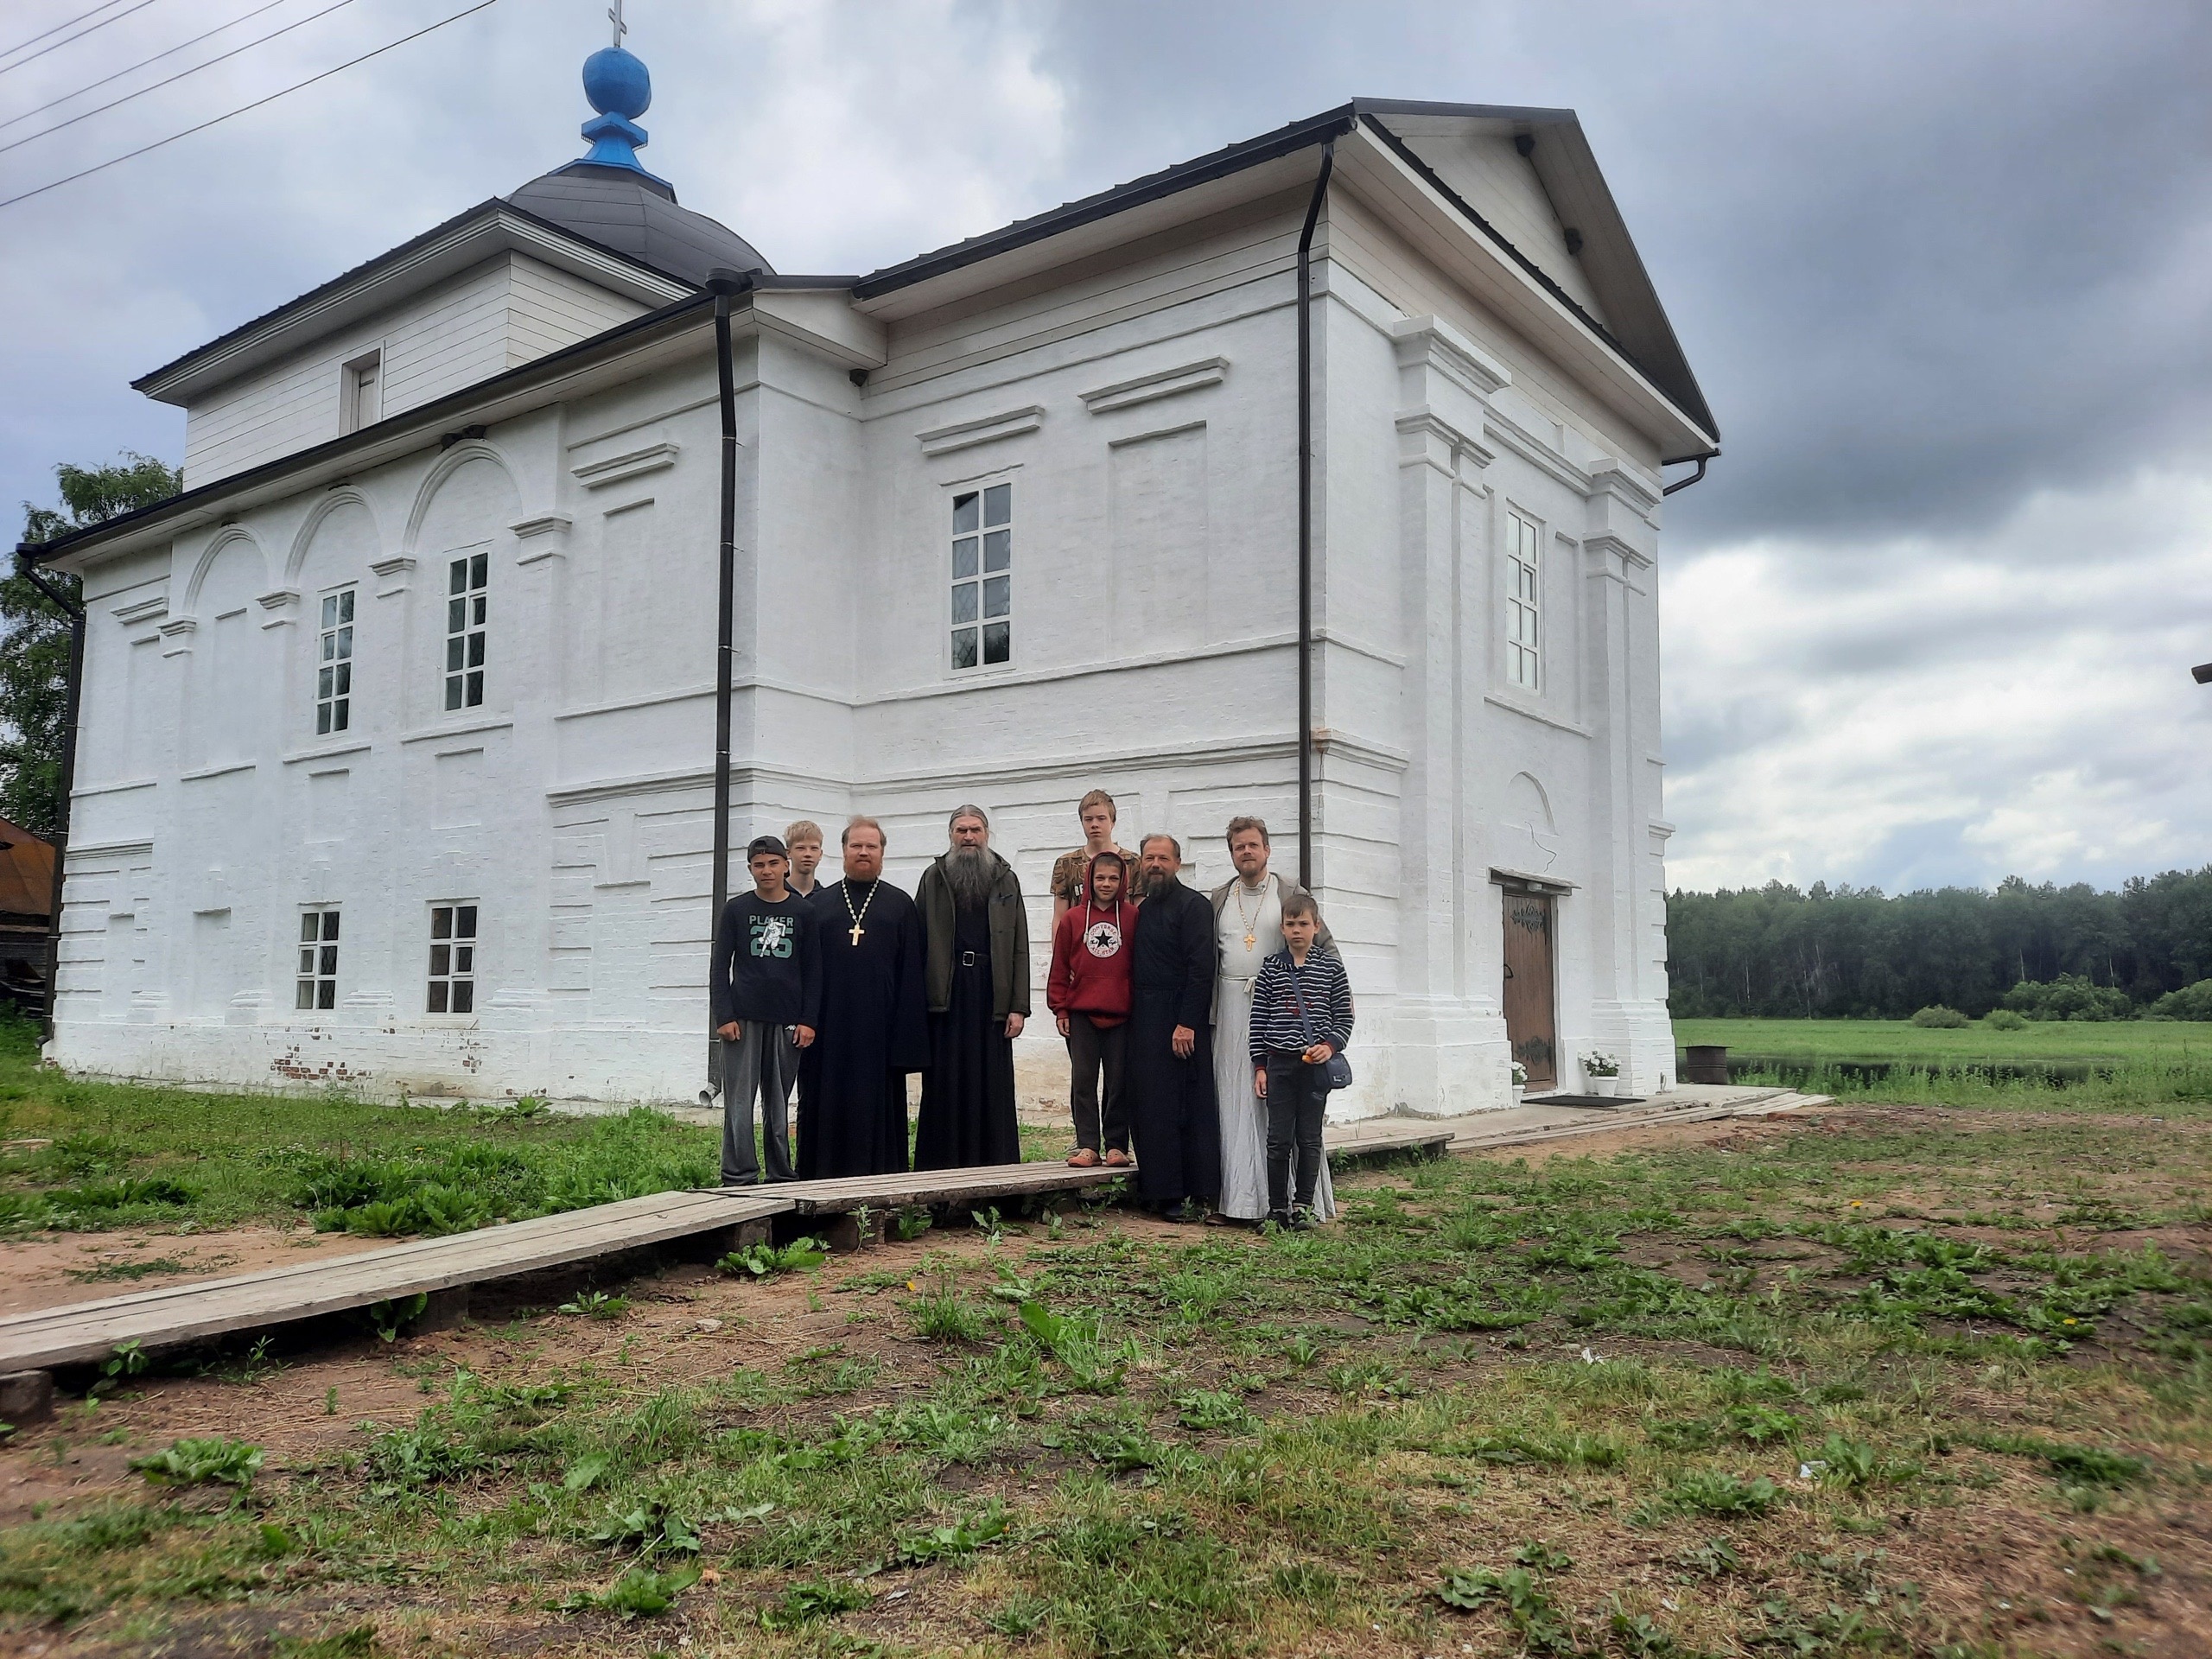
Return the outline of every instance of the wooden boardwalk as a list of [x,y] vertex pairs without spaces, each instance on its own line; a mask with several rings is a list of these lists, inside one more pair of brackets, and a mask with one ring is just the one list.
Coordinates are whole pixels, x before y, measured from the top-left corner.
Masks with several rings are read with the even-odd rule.
[[[423,1294],[465,1294],[467,1287],[683,1239],[726,1232],[734,1246],[740,1229],[784,1216],[830,1220],[832,1242],[849,1246],[861,1236],[851,1217],[868,1211],[871,1236],[896,1209],[918,1205],[991,1206],[1011,1200],[1102,1185],[1134,1174],[1135,1166],[1076,1168],[1057,1161],[797,1182],[722,1191],[674,1192],[328,1259],[44,1309],[0,1319],[0,1374],[100,1362],[126,1342],[152,1350],[252,1331]],[[1331,1131],[1330,1152],[1341,1157],[1412,1150],[1441,1153],[1454,1134],[1447,1124],[1400,1124],[1361,1134],[1359,1125]]]
[[980,1204],[1098,1185],[1129,1172],[1039,1162],[699,1192],[673,1192],[323,1260],[35,1311],[0,1320],[0,1374],[102,1361],[125,1342],[153,1350],[466,1287],[686,1238],[726,1231],[734,1245],[739,1228],[786,1215],[839,1217],[866,1207],[881,1217],[901,1206],[931,1204]]

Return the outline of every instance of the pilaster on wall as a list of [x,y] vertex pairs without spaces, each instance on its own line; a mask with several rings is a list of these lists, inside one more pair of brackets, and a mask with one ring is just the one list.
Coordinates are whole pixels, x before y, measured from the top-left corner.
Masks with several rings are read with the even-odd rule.
[[1478,647],[1480,593],[1469,588],[1489,490],[1484,474],[1495,456],[1482,437],[1491,395],[1510,383],[1509,372],[1446,323],[1427,316],[1402,320],[1392,327],[1398,375],[1399,547],[1402,639],[1407,647],[1403,739],[1408,759],[1401,799],[1398,997],[1393,1020],[1395,1107],[1416,1115],[1449,1116],[1509,1103],[1510,1058],[1502,1009],[1492,996],[1474,992],[1467,957],[1471,906],[1483,895],[1478,838],[1467,821],[1465,652]]
[[1653,613],[1656,600],[1653,552],[1659,494],[1648,482],[1615,463],[1593,467],[1580,552],[1586,589],[1583,614],[1586,706],[1595,740],[1590,748],[1592,822],[1604,827],[1586,897],[1592,1044],[1620,1060],[1624,1088],[1649,1093],[1674,1080],[1675,1053],[1670,1019],[1651,963],[1649,829],[1658,815],[1656,783],[1643,734],[1655,727],[1658,686]]

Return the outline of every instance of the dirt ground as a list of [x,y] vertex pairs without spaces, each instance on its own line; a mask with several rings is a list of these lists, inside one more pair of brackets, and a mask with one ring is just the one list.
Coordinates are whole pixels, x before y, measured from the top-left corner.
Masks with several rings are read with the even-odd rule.
[[[893,1406],[934,1386],[939,1351],[915,1338],[893,1304],[929,1275],[990,1277],[988,1244],[975,1231],[953,1229],[834,1259],[821,1273],[742,1281],[690,1262],[638,1273],[636,1258],[478,1287],[463,1327],[385,1344],[372,1332],[321,1325],[279,1333],[261,1363],[229,1360],[204,1375],[144,1378],[91,1412],[76,1405],[0,1446],[0,1527],[46,1510],[140,1489],[128,1460],[179,1437],[227,1435],[266,1448],[270,1491],[362,1441],[364,1427],[408,1424],[459,1366],[493,1382],[524,1382],[589,1366],[656,1387],[818,1360],[874,1362],[880,1369],[859,1391],[776,1408],[778,1427]],[[1887,1549],[1938,1605],[2018,1611],[2013,1652],[2083,1656],[2116,1651],[2193,1659],[2212,1653],[2212,1517],[2199,1503],[2176,1500],[2088,1520],[2054,1514],[2039,1477],[2016,1470],[1975,1501],[1979,1524],[1963,1531],[1936,1513],[1890,1515]],[[372,1249],[385,1241],[259,1227],[190,1236],[137,1230],[0,1245],[0,1313]],[[1499,1471],[1484,1498],[1490,1523],[1570,1543],[1585,1572],[1627,1584],[1671,1584],[1650,1543],[1620,1529],[1600,1478]],[[1865,1105],[1786,1116],[1633,1128],[1476,1156],[1535,1165],[1661,1148],[1749,1153],[1801,1135],[1928,1127],[1929,1109]],[[515,1613],[503,1639],[515,1653],[640,1653],[690,1643],[678,1618],[646,1631],[544,1613]],[[2091,1529],[2104,1544],[2166,1564],[2152,1602],[2096,1624],[2082,1614],[2072,1551]],[[353,1586],[338,1597],[294,1600],[283,1611],[209,1613],[204,1651],[264,1650],[269,1632],[330,1608],[375,1612],[425,1604],[402,1591]],[[1470,1387],[1533,1357],[1575,1358],[1579,1338],[1543,1354],[1510,1355],[1502,1337],[1468,1342],[1459,1363],[1426,1374],[1430,1387]],[[1021,1501],[1056,1478],[1052,1467],[983,1465],[941,1476],[973,1479],[975,1497]],[[931,1637],[918,1577],[909,1617],[889,1596],[850,1627],[880,1641]],[[1116,1231],[1143,1242],[1190,1243],[1201,1235],[1133,1211],[1111,1211],[1076,1236],[1089,1241]],[[1320,1414],[1338,1404],[1317,1382],[1274,1383],[1254,1404],[1267,1417]],[[124,1652],[93,1635],[46,1631],[0,1636],[0,1653]],[[592,1286],[627,1297],[627,1311],[607,1321],[554,1310]],[[1414,1481],[1405,1497],[1449,1536],[1459,1497]],[[1822,1548],[1813,1522],[1777,1512],[1768,1541],[1815,1554]],[[1685,1347],[1611,1340],[1602,1357],[1727,1362]],[[2035,1123],[2031,1114],[1945,1112],[1945,1127],[1968,1134]],[[141,1261],[175,1261],[181,1270],[134,1280],[71,1277]],[[1942,1208],[1942,1194],[1900,1189],[1867,1217]],[[1352,1315],[1343,1321],[1349,1341],[1389,1345],[1400,1338]],[[2201,1268],[2204,1229],[2159,1241]],[[2097,1227],[2067,1228],[2070,1248],[2090,1245]],[[1777,1453],[1771,1477],[1789,1483],[1794,1459]],[[2139,1240],[2123,1228],[2093,1242],[2122,1246]],[[1240,1230],[1205,1230],[1205,1237],[1261,1241]],[[476,1616],[452,1607],[456,1624],[484,1629]],[[2001,1419],[2001,1396],[1972,1402]],[[1193,1374],[1206,1387],[1230,1379]]]

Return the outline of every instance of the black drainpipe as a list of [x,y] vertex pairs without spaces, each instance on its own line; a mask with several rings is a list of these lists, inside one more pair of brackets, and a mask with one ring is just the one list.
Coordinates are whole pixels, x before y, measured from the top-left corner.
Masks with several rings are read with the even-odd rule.
[[1700,481],[1706,475],[1709,461],[1719,453],[1716,451],[1695,457],[1696,471],[1691,475],[1663,486],[1662,498],[1685,489]]
[[[718,574],[718,643],[716,679],[716,746],[713,798],[712,906],[709,923],[709,950],[728,896],[730,849],[730,773],[734,643],[735,505],[738,450],[731,323],[731,299],[751,288],[749,277],[724,267],[710,271],[707,286],[715,295],[714,315],[721,425],[720,534]],[[707,1099],[720,1084],[720,1046],[715,1034],[710,1000]]]
[[1313,887],[1313,758],[1312,642],[1313,620],[1312,509],[1313,491],[1311,289],[1310,249],[1332,170],[1335,138],[1332,137],[1323,147],[1323,156],[1296,252],[1296,303],[1298,330],[1299,518],[1298,595],[1298,770],[1299,880],[1309,891]]
[[35,568],[35,547],[27,543],[16,549],[18,572],[69,618],[71,633],[65,698],[65,723],[62,746],[59,821],[52,836],[53,855],[46,966],[46,1001],[41,1035],[48,1042],[54,1038],[66,861],[73,793],[86,613],[83,606],[47,581]]

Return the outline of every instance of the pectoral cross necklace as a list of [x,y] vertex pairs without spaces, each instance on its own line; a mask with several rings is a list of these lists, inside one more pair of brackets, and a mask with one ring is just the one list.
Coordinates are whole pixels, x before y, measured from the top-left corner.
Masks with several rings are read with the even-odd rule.
[[849,931],[851,944],[855,948],[858,948],[865,931],[862,922],[865,913],[872,901],[877,886],[871,884],[868,894],[861,902],[857,911],[854,909],[850,895],[850,883],[841,884],[841,892],[853,925]]
[[1266,889],[1264,877],[1259,891],[1259,907],[1253,914],[1246,915],[1243,895],[1247,890],[1240,877],[1234,890],[1238,918],[1244,926],[1243,943],[1247,952],[1255,948],[1257,922],[1264,909]]

